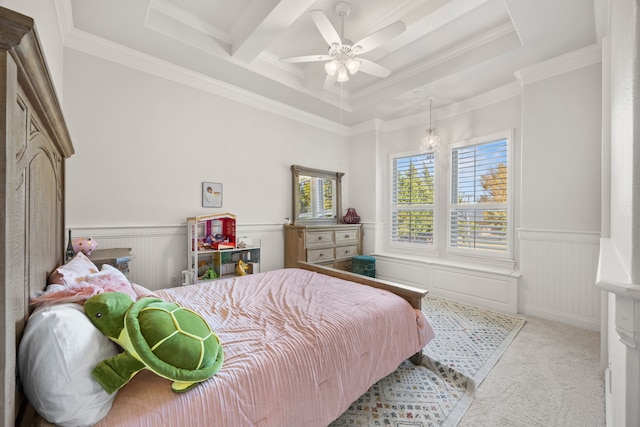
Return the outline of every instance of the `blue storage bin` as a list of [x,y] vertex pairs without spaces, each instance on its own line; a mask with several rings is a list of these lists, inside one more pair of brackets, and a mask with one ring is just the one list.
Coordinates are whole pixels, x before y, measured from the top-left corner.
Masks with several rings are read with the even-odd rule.
[[372,256],[358,255],[352,257],[352,267],[351,272],[375,278],[375,258]]

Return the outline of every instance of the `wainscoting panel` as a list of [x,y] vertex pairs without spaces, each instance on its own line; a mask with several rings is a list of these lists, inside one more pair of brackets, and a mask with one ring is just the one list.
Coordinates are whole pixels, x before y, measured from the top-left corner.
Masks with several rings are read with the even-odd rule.
[[[122,247],[131,248],[131,252],[135,257],[129,264],[129,280],[153,290],[182,285],[182,271],[187,268],[187,243],[186,224],[175,226],[126,227],[72,227],[72,237],[90,237],[97,241],[99,249]],[[238,225],[236,231],[238,236],[248,236],[261,241],[261,258],[260,267],[261,271],[265,271],[282,268],[284,255],[283,228],[280,224]]]
[[428,289],[427,282],[427,266],[423,264],[421,265],[415,262],[408,260],[401,260],[397,258],[385,258],[376,254],[376,278],[392,281],[425,289]]
[[527,314],[560,321],[588,329],[599,330],[600,323],[601,291],[595,286],[599,249],[599,234],[594,233],[563,232],[540,230],[520,230],[520,301],[521,311]]
[[492,274],[432,266],[432,288],[434,292],[440,295],[513,314],[517,313],[517,281],[514,277]]
[[518,307],[518,276],[511,271],[492,271],[487,267],[479,267],[455,265],[445,260],[431,260],[424,258],[403,257],[399,254],[375,253],[376,261],[376,277],[382,279],[410,285],[429,290],[433,295],[440,296],[486,308],[513,314],[517,313]]

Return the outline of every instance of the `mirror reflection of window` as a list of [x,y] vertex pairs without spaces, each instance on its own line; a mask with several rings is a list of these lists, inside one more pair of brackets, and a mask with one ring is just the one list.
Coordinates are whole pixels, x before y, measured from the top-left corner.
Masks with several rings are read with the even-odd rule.
[[299,178],[299,218],[311,218],[311,177],[301,176]]
[[333,218],[337,215],[334,202],[334,195],[336,191],[336,181],[331,179],[326,179],[318,177],[299,176],[299,213],[298,217],[306,219]]
[[339,218],[341,211],[341,180],[344,173],[308,168],[296,165],[291,165],[293,190],[292,198],[293,202],[293,223],[299,222],[309,224],[330,224],[339,223]]

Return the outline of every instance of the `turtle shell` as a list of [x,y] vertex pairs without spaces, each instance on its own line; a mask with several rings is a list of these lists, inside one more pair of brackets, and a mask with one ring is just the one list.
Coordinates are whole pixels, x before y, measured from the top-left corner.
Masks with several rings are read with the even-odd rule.
[[175,303],[153,298],[143,298],[134,303],[127,312],[125,319],[125,327],[133,349],[145,366],[159,375],[174,381],[188,381],[197,382],[202,381],[217,373],[223,363],[223,351],[218,337],[211,329],[206,320],[198,314]]

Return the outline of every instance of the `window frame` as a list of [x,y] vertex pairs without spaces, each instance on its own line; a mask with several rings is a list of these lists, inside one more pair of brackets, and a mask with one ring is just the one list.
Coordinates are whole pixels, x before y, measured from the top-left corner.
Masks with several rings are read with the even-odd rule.
[[[387,226],[387,243],[388,247],[396,250],[400,250],[407,253],[416,254],[416,250],[421,254],[438,252],[439,242],[439,218],[438,199],[439,195],[438,186],[438,153],[421,153],[418,151],[407,151],[409,152],[394,153],[389,155],[389,208],[387,211],[389,228]],[[399,207],[393,201],[396,170],[395,172],[395,162],[399,159],[413,157],[417,158],[429,154],[433,155],[433,173],[432,177],[433,183],[433,201],[431,204],[417,205],[417,210],[421,209],[420,206],[426,206],[431,210],[433,217],[433,227],[431,243],[415,242],[402,242],[393,239],[394,231],[394,224],[393,220],[394,212]]]
[[[446,215],[443,220],[446,225],[446,252],[450,254],[462,255],[484,259],[507,260],[513,260],[513,232],[514,228],[513,219],[513,194],[512,190],[514,179],[514,129],[508,130],[466,140],[451,144],[449,148],[449,157],[447,161],[448,170],[446,211]],[[452,202],[453,180],[453,158],[454,150],[461,148],[476,146],[498,141],[506,139],[507,161],[507,199],[506,203],[502,204],[506,210],[506,249],[503,251],[495,251],[479,248],[456,247],[451,245],[452,233],[452,224],[451,219],[453,211],[459,209],[453,207],[459,205]],[[484,210],[496,205],[492,203],[490,204],[476,204],[470,205],[472,210]]]

